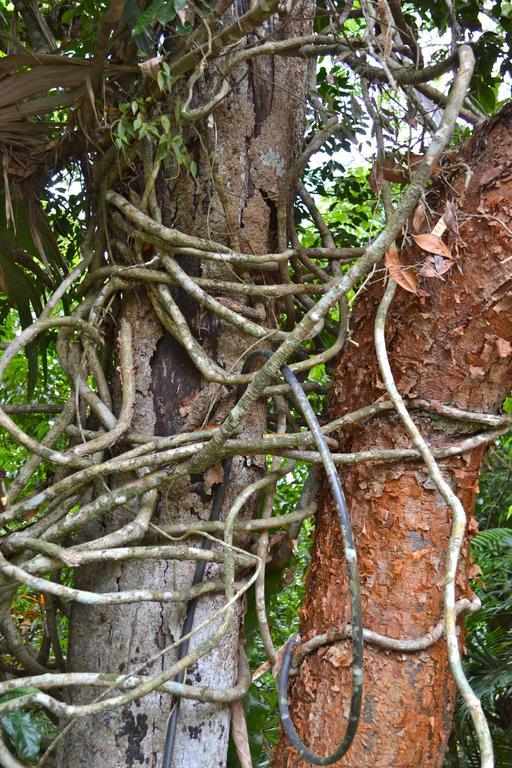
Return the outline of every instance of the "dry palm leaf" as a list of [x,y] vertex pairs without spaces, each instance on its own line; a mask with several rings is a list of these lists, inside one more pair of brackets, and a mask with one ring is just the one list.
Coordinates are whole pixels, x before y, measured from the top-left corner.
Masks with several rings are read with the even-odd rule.
[[[62,135],[63,123],[47,119],[58,110],[78,105],[86,94],[91,72],[91,61],[54,54],[38,54],[22,52],[0,58],[0,153],[7,157],[9,173],[23,178],[34,173],[44,162],[45,149],[54,149],[52,137],[57,130]],[[138,68],[107,63],[104,71],[107,78],[128,72],[136,73]]]

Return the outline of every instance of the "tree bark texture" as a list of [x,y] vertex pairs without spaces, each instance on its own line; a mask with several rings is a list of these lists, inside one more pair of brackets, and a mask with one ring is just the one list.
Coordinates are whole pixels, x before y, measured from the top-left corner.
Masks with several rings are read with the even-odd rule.
[[[302,146],[310,63],[304,60],[261,57],[234,72],[232,95],[199,127],[202,145],[193,129],[185,139],[199,167],[196,179],[168,172],[159,178],[157,188],[164,224],[194,235],[208,236],[246,252],[265,253],[276,247],[276,203],[281,180]],[[161,327],[146,296],[140,292],[124,296],[120,310],[135,330],[134,351],[137,398],[133,429],[166,436],[221,421],[235,400],[232,390],[204,382],[182,347]],[[186,605],[146,603],[93,610],[74,605],[70,632],[69,666],[72,671],[100,669],[127,673],[178,638],[185,615]],[[119,711],[81,721],[73,727],[61,751],[59,768],[160,766],[167,722],[172,703],[168,695],[154,694]],[[175,768],[205,767],[224,766],[229,734],[230,706],[182,701],[174,760]],[[195,565],[163,561],[159,563],[133,563],[81,570],[79,587],[100,592],[138,587],[188,590]],[[227,372],[239,372],[247,349],[254,347],[254,341],[176,292],[175,297],[196,338]],[[211,489],[202,477],[193,477],[161,490],[155,522],[208,519],[212,501]],[[219,647],[188,670],[185,682],[225,689],[237,682],[239,608],[236,622]],[[226,504],[264,470],[264,458],[235,459]],[[191,274],[234,280],[233,268],[216,263],[200,263],[189,258],[180,262]],[[309,32],[313,5],[307,0],[296,5],[294,20],[286,26],[286,35]],[[223,605],[223,597],[207,597],[197,601],[196,625]],[[261,435],[265,427],[266,408],[255,407],[245,427],[247,436]],[[110,530],[133,518],[137,510],[132,507],[99,524]],[[148,670],[151,674],[169,667],[176,656],[171,651]],[[275,324],[275,307],[262,304],[270,328]],[[218,622],[193,638],[192,647],[212,634]],[[206,578],[220,578],[219,568],[208,567]]]
[[[388,349],[397,387],[403,396],[415,396],[473,411],[498,412],[512,384],[512,279],[511,240],[512,158],[512,109],[506,108],[476,133],[463,148],[459,158],[446,158],[447,167],[459,161],[468,165],[447,170],[427,199],[436,212],[432,226],[443,213],[446,200],[455,203],[460,236],[449,233],[448,242],[455,262],[443,278],[418,278],[422,292],[419,297],[398,288],[385,325]],[[442,618],[445,560],[452,515],[420,462],[356,465],[342,472],[359,554],[365,628],[396,638],[413,638],[423,635]],[[365,646],[364,698],[359,732],[348,754],[336,764],[348,768],[441,768],[455,700],[455,688],[449,673],[445,643],[441,640],[424,652],[405,655]],[[305,743],[322,755],[331,751],[343,737],[349,705],[351,677],[351,651],[348,642],[327,646],[307,658],[290,688],[292,717]],[[304,639],[350,620],[341,538],[335,510],[326,488],[321,493],[312,560],[308,576],[301,632]],[[384,269],[377,271],[358,302],[353,322],[354,341],[335,371],[330,407],[332,418],[373,402],[384,394],[374,350],[373,333],[376,309],[383,293]],[[396,415],[382,416],[340,436],[340,450],[412,447]],[[476,450],[459,458],[441,460],[442,472],[459,495],[469,517],[468,532],[475,530],[472,514],[483,451]],[[425,438],[434,447],[448,446],[475,428],[415,411],[414,416]],[[274,768],[305,768],[305,764],[283,738],[273,759]],[[468,545],[465,541],[458,583],[461,597],[468,591]],[[413,244],[400,257],[403,264],[420,265],[428,255]],[[468,189],[464,188],[467,167],[472,171]]]

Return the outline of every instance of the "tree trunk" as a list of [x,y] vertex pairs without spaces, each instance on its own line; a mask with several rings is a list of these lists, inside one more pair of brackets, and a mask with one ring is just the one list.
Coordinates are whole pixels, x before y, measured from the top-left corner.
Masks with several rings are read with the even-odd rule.
[[[512,268],[510,235],[512,180],[512,109],[507,108],[477,132],[463,149],[461,159],[473,172],[465,192],[466,166],[450,169],[428,200],[441,217],[446,199],[456,203],[460,238],[448,235],[455,264],[442,278],[420,278],[420,298],[399,288],[387,319],[386,334],[392,369],[400,393],[473,411],[498,412],[512,384]],[[360,559],[364,627],[398,639],[423,636],[442,616],[445,561],[451,522],[450,512],[420,461],[396,464],[358,464],[342,473]],[[441,640],[424,652],[404,655],[366,645],[363,707],[359,731],[349,753],[336,764],[354,768],[439,768],[443,761],[455,699],[455,687],[449,673],[445,643]],[[292,717],[304,741],[319,754],[326,755],[340,742],[346,726],[351,680],[351,647],[345,642],[325,647],[305,659],[290,689]],[[326,489],[321,494],[313,552],[302,616],[301,635],[304,639],[350,620],[341,536],[332,502]],[[383,394],[373,343],[375,313],[382,294],[383,272],[377,272],[354,313],[354,341],[335,372],[330,408],[333,418],[374,401]],[[411,446],[396,415],[384,415],[341,437],[340,450],[348,451]],[[442,472],[459,495],[470,519],[468,530],[475,530],[471,517],[483,451],[479,449],[460,457],[441,460]],[[423,435],[432,447],[447,446],[475,431],[474,424],[449,421],[433,414],[413,413]],[[283,737],[274,757],[273,768],[306,767]],[[468,592],[467,541],[458,581],[460,596]],[[402,262],[417,265],[428,255],[415,246],[401,256]]]
[[[275,250],[276,204],[281,179],[301,148],[310,65],[305,60],[261,57],[233,73],[233,94],[199,127],[202,144],[191,130],[186,143],[198,162],[197,179],[167,172],[160,176],[157,187],[164,223],[193,235],[207,236],[246,252],[263,253]],[[233,395],[220,385],[205,382],[182,347],[161,327],[145,294],[133,293],[123,296],[120,314],[130,322],[134,331],[134,354],[137,395],[134,430],[163,436],[202,427],[203,422],[220,422],[233,403]],[[99,670],[127,673],[178,639],[187,606],[141,602],[135,605],[108,607],[98,611],[74,604],[70,631],[69,670]],[[165,732],[172,702],[168,696],[155,693],[120,711],[78,721],[61,750],[59,767],[105,768],[161,765]],[[229,706],[182,701],[174,759],[175,768],[224,766],[227,752],[230,715]],[[159,562],[122,563],[111,567],[81,569],[79,587],[100,592],[135,588],[188,590],[194,570],[193,563]],[[237,331],[179,294],[175,296],[196,337],[228,373],[240,370],[246,350],[253,347],[255,339]],[[211,490],[201,477],[193,477],[165,490],[160,496],[154,522],[183,522],[210,517]],[[234,685],[237,676],[239,608],[234,625],[219,647],[188,671],[188,681],[222,690]],[[264,459],[235,459],[226,503],[264,470]],[[190,260],[181,263],[189,272],[212,278],[233,280],[233,269],[228,265]],[[311,26],[313,4],[306,0],[297,6],[294,20],[286,26],[286,34],[306,35]],[[224,600],[221,596],[199,599],[196,614],[196,625],[221,607]],[[266,407],[255,408],[246,426],[248,436],[264,432]],[[103,523],[109,531],[132,518],[138,510],[132,506]],[[170,667],[177,656],[170,651],[148,670],[152,673]],[[261,305],[270,328],[275,322],[275,307]],[[192,647],[214,632],[215,623],[194,637]],[[219,568],[208,567],[206,578],[219,578]],[[90,691],[79,699],[80,703],[91,699]],[[293,81],[293,101],[288,89]]]

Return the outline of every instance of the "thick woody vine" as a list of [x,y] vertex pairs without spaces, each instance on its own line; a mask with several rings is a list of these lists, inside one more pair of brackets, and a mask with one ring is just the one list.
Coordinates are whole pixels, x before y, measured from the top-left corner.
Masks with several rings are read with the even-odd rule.
[[[38,318],[2,350],[0,377],[14,358],[49,329],[58,330],[57,354],[73,390],[63,406],[46,407],[56,418],[43,441],[26,434],[12,419],[23,407],[0,407],[0,426],[31,454],[8,489],[0,516],[4,530],[0,558],[0,625],[8,652],[16,662],[17,677],[0,683],[0,695],[23,690],[23,694],[0,702],[0,714],[38,706],[70,726],[75,718],[119,708],[156,690],[201,701],[232,702],[242,699],[251,684],[251,673],[242,657],[237,684],[226,692],[175,682],[175,676],[213,648],[232,623],[234,603],[255,583],[258,620],[270,666],[279,657],[269,633],[265,606],[264,577],[269,531],[305,520],[316,512],[312,498],[284,517],[271,513],[276,483],[300,459],[319,465],[323,461],[309,428],[292,429],[289,418],[290,386],[280,378],[283,365],[300,375],[338,355],[348,340],[348,301],[385,257],[391,275],[376,321],[375,347],[388,397],[321,427],[335,465],[423,459],[432,479],[454,514],[447,561],[444,617],[425,637],[396,640],[364,630],[364,642],[411,654],[445,638],[454,679],[471,712],[480,745],[482,766],[493,766],[492,745],[480,704],[468,685],[462,669],[456,630],[456,615],[477,608],[477,601],[455,600],[455,574],[465,522],[464,509],[439,470],[437,460],[489,444],[511,427],[508,417],[481,414],[399,396],[388,364],[384,335],[386,312],[398,282],[410,290],[411,271],[400,266],[396,245],[418,205],[459,120],[479,121],[466,99],[474,58],[469,46],[456,47],[448,59],[427,68],[406,63],[391,48],[381,51],[371,34],[355,42],[339,32],[344,22],[322,34],[279,40],[261,38],[249,47],[244,38],[279,9],[276,0],[259,0],[243,18],[215,34],[198,28],[181,58],[146,62],[139,97],[122,106],[107,159],[96,165],[98,197],[82,250],[82,259],[53,294]],[[169,155],[181,171],[194,176],[198,169],[185,148],[183,126],[199,126],[228,95],[238,67],[255,56],[309,56],[338,55],[361,79],[369,112],[379,139],[378,120],[368,89],[372,82],[386,83],[409,94],[424,93],[443,109],[442,121],[434,128],[428,149],[414,167],[406,190],[394,207],[382,184],[387,219],[380,233],[363,248],[337,247],[324,219],[300,178],[311,156],[342,127],[338,117],[325,113],[312,97],[321,126],[283,181],[277,208],[278,252],[250,253],[164,226],[155,191],[159,174]],[[209,638],[159,675],[151,671],[157,658],[176,649],[172,644],[129,675],[66,672],[54,618],[71,600],[95,607],[140,601],[183,602],[215,591],[225,595],[219,624]],[[113,327],[108,310],[116,296],[135,290],[146,293],[161,324],[187,352],[205,382],[229,388],[244,384],[246,389],[220,425],[167,437],[139,433],[132,429],[135,388],[132,349],[134,329],[126,318]],[[154,526],[157,495],[183,477],[205,471],[229,457],[252,455],[274,456],[269,474],[247,487],[231,504],[224,520]],[[99,595],[62,584],[58,572],[92,563],[161,559],[222,563],[222,579],[197,583],[188,591],[136,589]],[[271,345],[275,351],[257,372],[225,371],[200,345],[171,291],[177,286],[201,306],[254,340],[240,356],[240,368],[250,351]],[[395,408],[415,447],[339,454],[333,433],[345,426],[365,422]],[[55,664],[37,658],[25,644],[8,612],[19,585],[44,595]],[[409,414],[427,410],[473,426],[475,434],[443,450],[429,449]],[[117,508],[130,508],[131,500],[139,500],[135,517],[118,529],[85,544],[69,543],[89,522]],[[254,440],[237,435],[256,399],[272,404],[276,431]],[[291,213],[297,190],[318,228],[323,247],[302,248]],[[189,276],[180,263],[180,256],[232,265],[234,280],[228,281]],[[109,333],[115,335],[120,383],[119,407],[97,353]],[[145,191],[138,203],[126,198],[120,175],[138,156],[143,158]],[[310,639],[295,649],[292,672],[308,652],[351,635],[350,625]],[[255,301],[263,297],[287,306],[287,328],[266,327]],[[104,690],[91,704],[72,705],[52,695],[52,690],[83,686]],[[267,494],[260,519],[240,520],[239,512],[252,495]],[[335,343],[322,347],[322,331],[335,304],[340,308]],[[100,53],[108,27],[100,37],[90,80],[95,93],[106,73]],[[26,493],[27,483],[42,464],[52,468],[50,481],[42,488]],[[238,531],[261,534],[256,554],[232,543]],[[448,98],[429,84],[437,75],[454,72]],[[21,765],[0,735],[0,761],[7,767]],[[62,301],[73,287],[81,298],[74,312],[64,316]],[[210,67],[209,93],[198,102],[194,90]],[[153,529],[169,543],[157,546],[137,544]],[[174,115],[152,105],[175,94]],[[123,3],[112,3],[107,28],[122,11]],[[315,339],[315,354],[300,354],[305,342]],[[199,546],[204,536],[216,542],[212,550]],[[274,282],[252,281],[251,276],[270,275]],[[96,417],[97,430],[85,427],[89,415]],[[85,124],[92,119],[90,102],[83,112]],[[376,173],[386,173],[382,151]],[[316,388],[315,382],[305,381],[304,390]]]

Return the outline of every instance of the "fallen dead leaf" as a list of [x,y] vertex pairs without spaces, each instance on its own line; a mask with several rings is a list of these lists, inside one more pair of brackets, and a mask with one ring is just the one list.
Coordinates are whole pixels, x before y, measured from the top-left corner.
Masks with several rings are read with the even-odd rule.
[[[479,531],[479,526],[477,518],[471,517],[468,521],[467,527],[468,535],[473,536],[475,536]],[[478,491],[478,487],[476,490]]]
[[425,207],[421,201],[417,206],[414,213],[412,221],[412,227],[416,233],[420,233],[423,227],[427,220],[426,212]]
[[401,264],[396,250],[390,249],[386,254],[385,259],[385,263],[389,271],[391,278],[399,285],[407,291],[417,295],[418,289],[416,278],[413,271],[410,267],[406,267]]
[[418,246],[425,251],[442,256],[448,259],[453,259],[451,252],[447,245],[438,237],[431,233],[426,233],[428,234],[413,235],[413,238]]
[[432,278],[443,279],[436,269],[434,259],[433,257],[428,257],[425,261],[420,270],[419,274],[425,277]]
[[459,234],[458,222],[457,215],[457,209],[455,205],[452,201],[447,201],[445,205],[445,211],[443,217],[449,230],[458,237]]
[[421,154],[409,153],[408,158],[408,163],[410,171],[413,173],[415,172],[418,166],[422,161],[425,155]]
[[445,273],[453,267],[454,262],[437,255],[435,255],[432,257],[438,274],[441,275]]
[[394,183],[403,184],[407,183],[410,179],[409,173],[407,169],[400,165],[397,161],[392,158],[385,158],[382,164],[382,172],[385,180]]

